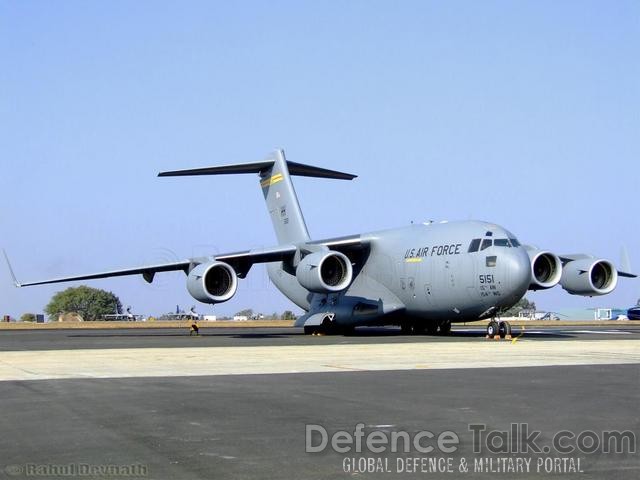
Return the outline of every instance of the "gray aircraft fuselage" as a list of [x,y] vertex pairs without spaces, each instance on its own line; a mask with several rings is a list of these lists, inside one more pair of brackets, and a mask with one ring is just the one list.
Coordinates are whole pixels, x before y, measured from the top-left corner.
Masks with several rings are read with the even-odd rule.
[[[342,312],[336,318],[340,323],[373,324],[378,323],[380,314],[402,309],[403,315],[427,319],[460,322],[487,317],[501,308],[508,308],[525,295],[531,280],[531,264],[526,251],[516,241],[514,235],[498,225],[477,221],[460,221],[411,225],[407,227],[362,234],[359,238],[370,245],[368,254],[353,282],[345,291],[332,294],[312,294],[298,283],[294,274],[288,273],[281,262],[267,264],[269,277],[281,292],[302,309],[309,311],[321,311],[326,305],[326,310]],[[352,307],[364,300],[379,300],[384,310],[360,315],[350,315]],[[474,238],[497,244],[469,254],[469,248]]]

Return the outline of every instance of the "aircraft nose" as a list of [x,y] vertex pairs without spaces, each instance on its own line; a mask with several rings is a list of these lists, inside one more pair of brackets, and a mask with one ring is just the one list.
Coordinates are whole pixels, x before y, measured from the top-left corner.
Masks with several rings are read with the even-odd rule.
[[508,281],[507,289],[510,295],[518,298],[518,300],[525,294],[530,284],[531,276],[531,269],[529,257],[523,248],[518,247],[516,248],[511,248],[505,256],[505,260],[507,273],[506,277]]

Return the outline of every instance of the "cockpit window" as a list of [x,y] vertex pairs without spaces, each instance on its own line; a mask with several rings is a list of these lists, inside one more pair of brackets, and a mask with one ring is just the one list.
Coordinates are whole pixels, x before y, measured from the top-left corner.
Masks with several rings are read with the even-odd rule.
[[519,247],[520,245],[519,241],[518,240],[514,238],[510,238],[511,245],[514,247]]
[[468,250],[469,253],[476,252],[478,251],[480,244],[481,240],[479,239],[473,239],[471,242],[471,243]]
[[511,245],[508,239],[495,239],[494,242],[494,246],[499,247],[510,247]]
[[480,250],[484,250],[490,247],[491,247],[493,242],[492,239],[484,239],[482,242],[480,249]]

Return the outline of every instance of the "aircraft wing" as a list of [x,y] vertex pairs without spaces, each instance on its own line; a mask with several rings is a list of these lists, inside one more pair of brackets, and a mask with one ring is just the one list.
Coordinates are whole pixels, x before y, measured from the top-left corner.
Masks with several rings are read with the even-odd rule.
[[361,235],[351,235],[349,236],[345,236],[332,238],[309,242],[308,245],[326,246],[327,248],[345,253],[346,251],[361,250],[366,249],[369,245],[369,240],[363,239]]
[[[186,275],[194,266],[211,261],[219,261],[227,263],[233,267],[240,278],[245,278],[252,265],[258,263],[267,263],[292,259],[300,248],[293,245],[281,245],[262,249],[255,249],[206,257],[191,258],[175,262],[151,265],[146,265],[130,268],[111,270],[80,275],[69,276],[29,282],[18,282],[5,251],[3,252],[15,285],[21,287],[114,277],[134,275],[142,275],[145,280],[151,284],[156,273],[172,271],[183,271]],[[363,250],[368,246],[368,242],[362,240],[358,234],[353,236],[332,238],[308,243],[309,245],[324,246],[332,250],[340,251],[344,253]]]
[[253,264],[258,263],[266,263],[287,260],[293,257],[298,250],[297,246],[291,245],[283,245],[262,249],[255,249],[227,254],[213,256],[215,260],[227,263],[235,269],[239,278],[244,278]]
[[21,287],[65,282],[96,279],[112,277],[133,275],[140,274],[150,283],[153,279],[154,274],[160,272],[183,270],[187,272],[192,262],[188,260],[177,262],[144,266],[126,269],[105,271],[101,272],[67,277],[61,277],[50,279],[23,283],[18,281],[7,259],[7,261],[14,283],[17,287]]
[[[368,242],[363,240],[359,234],[351,236],[339,237],[309,242],[299,246],[289,245],[285,245],[261,249],[248,250],[229,254],[217,255],[213,259],[230,264],[236,271],[239,278],[244,278],[253,264],[292,260],[299,250],[305,250],[305,246],[312,247],[326,247],[331,250],[335,250],[347,254],[363,251],[368,246]],[[357,261],[357,256],[351,255],[352,260]]]
[[[596,257],[590,255],[584,254],[562,254],[558,255],[564,266],[568,262],[577,260],[588,259],[595,259]],[[637,275],[632,273],[622,271],[617,268],[617,272],[619,276],[629,278],[637,278]]]
[[187,274],[194,266],[211,261],[222,261],[228,263],[236,269],[239,277],[243,278],[254,263],[260,263],[278,261],[292,257],[298,249],[292,245],[286,245],[263,249],[257,249],[208,257],[201,257],[161,264],[147,265],[131,268],[119,269],[87,274],[56,278],[30,282],[18,282],[5,251],[3,252],[15,286],[20,287],[105,278],[140,274],[147,282],[151,283],[156,273],[182,270]]

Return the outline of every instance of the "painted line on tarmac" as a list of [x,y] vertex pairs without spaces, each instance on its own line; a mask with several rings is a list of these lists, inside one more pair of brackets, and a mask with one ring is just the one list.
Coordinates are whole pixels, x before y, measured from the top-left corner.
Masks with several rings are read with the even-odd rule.
[[603,331],[593,330],[568,330],[565,332],[569,333],[592,334],[615,335],[632,335],[637,332],[621,331],[607,331],[601,330]]

